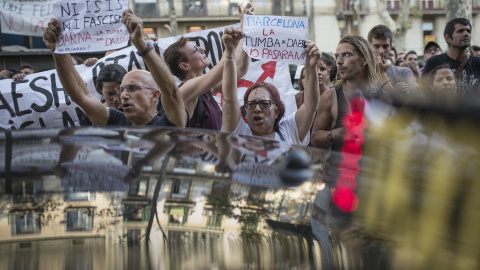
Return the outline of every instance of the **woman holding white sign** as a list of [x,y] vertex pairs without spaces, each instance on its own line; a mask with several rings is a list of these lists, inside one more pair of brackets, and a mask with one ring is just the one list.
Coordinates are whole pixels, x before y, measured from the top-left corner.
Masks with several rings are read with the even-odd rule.
[[307,41],[305,70],[306,69],[305,103],[294,113],[282,120],[285,111],[285,107],[275,86],[271,84],[263,82],[258,82],[248,88],[244,96],[244,102],[246,110],[246,123],[243,121],[237,96],[235,56],[235,48],[239,41],[238,37],[244,33],[232,28],[226,28],[222,40],[225,45],[225,49],[224,54],[227,60],[224,65],[224,70],[222,83],[223,95],[224,93],[222,106],[223,116],[223,125],[222,130],[240,134],[261,136],[287,142],[291,144],[308,144],[309,140],[309,130],[312,125],[319,100],[319,90],[317,70],[317,65],[320,59],[321,54],[314,42]]

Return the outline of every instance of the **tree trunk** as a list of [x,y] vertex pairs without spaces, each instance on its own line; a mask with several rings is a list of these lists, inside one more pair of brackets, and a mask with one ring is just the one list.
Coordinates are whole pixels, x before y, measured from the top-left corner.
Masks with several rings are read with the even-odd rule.
[[400,11],[398,15],[397,22],[394,21],[387,10],[383,0],[376,0],[379,14],[385,24],[394,34],[393,44],[397,51],[397,52],[401,52],[405,51],[406,31],[411,27],[411,23],[409,19],[410,11],[410,0],[401,0],[400,7]]
[[397,25],[395,21],[393,20],[385,6],[384,0],[376,0],[377,4],[378,12],[384,23],[394,34],[397,30]]
[[466,18],[470,20],[471,20],[472,16],[472,1],[470,0],[445,0],[445,6],[447,22],[455,18]]
[[176,36],[177,34],[178,25],[177,22],[175,9],[173,0],[168,0],[169,6],[169,19],[171,31],[171,36]]

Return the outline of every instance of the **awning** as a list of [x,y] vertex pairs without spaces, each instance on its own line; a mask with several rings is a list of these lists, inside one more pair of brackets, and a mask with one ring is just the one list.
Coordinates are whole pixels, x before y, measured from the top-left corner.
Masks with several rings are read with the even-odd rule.
[[182,207],[183,208],[177,207],[172,207],[170,210],[170,215],[179,215],[183,216],[184,214],[184,208]]

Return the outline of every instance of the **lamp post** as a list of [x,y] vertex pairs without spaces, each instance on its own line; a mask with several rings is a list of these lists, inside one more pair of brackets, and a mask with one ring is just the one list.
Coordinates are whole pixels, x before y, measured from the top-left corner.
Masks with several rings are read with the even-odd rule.
[[346,28],[346,18],[341,10],[338,16],[337,17],[338,25],[341,35],[341,39],[344,35],[344,32]]

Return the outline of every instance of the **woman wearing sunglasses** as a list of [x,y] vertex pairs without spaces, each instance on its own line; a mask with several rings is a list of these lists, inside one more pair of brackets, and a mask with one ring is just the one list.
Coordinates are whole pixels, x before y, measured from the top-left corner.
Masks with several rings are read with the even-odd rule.
[[306,145],[309,141],[309,130],[313,122],[315,113],[319,100],[319,88],[317,70],[317,65],[322,54],[313,42],[307,41],[305,70],[306,70],[305,101],[296,112],[284,119],[285,107],[275,86],[271,84],[263,82],[256,83],[248,88],[244,96],[244,101],[246,112],[246,123],[242,120],[240,107],[237,98],[236,74],[235,57],[234,52],[239,40],[235,37],[244,33],[232,28],[227,28],[222,37],[225,47],[226,61],[224,65],[224,69],[222,87],[224,96],[222,105],[223,117],[223,130],[239,134],[254,135],[285,141],[291,144],[302,144]]

